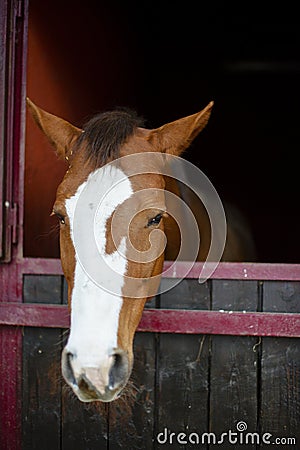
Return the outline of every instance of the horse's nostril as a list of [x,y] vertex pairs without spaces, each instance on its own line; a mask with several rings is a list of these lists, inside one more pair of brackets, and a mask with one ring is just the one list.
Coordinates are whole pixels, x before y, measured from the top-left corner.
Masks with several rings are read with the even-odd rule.
[[124,351],[120,350],[117,350],[112,356],[114,359],[110,369],[109,376],[109,389],[112,390],[116,388],[119,385],[124,383],[124,380],[126,380],[128,376],[128,368],[129,370],[128,358]]
[[74,353],[68,352],[67,351],[66,356],[70,361],[72,359],[74,355],[72,354]]
[[71,363],[72,360],[74,355],[70,352],[65,352],[63,353],[62,364],[63,374],[67,382],[74,385],[76,384],[76,380],[74,374]]

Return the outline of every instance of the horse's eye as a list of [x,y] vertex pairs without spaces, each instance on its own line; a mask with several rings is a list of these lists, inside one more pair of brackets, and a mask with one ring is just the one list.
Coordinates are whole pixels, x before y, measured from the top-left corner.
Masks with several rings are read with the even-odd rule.
[[159,213],[161,214],[157,214],[154,218],[151,218],[148,222],[147,226],[150,227],[148,226],[158,225],[160,222],[162,218],[163,213]]
[[57,212],[53,210],[53,213],[51,214],[55,214],[59,220],[61,224],[65,224],[65,217],[61,214],[60,214]]

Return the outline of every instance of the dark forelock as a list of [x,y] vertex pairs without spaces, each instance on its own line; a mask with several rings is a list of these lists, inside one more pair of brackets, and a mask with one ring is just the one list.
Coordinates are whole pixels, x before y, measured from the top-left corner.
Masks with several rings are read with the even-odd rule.
[[119,157],[120,149],[121,145],[133,134],[136,128],[144,125],[143,119],[137,116],[137,115],[134,111],[126,109],[118,109],[99,114],[90,119],[83,127],[84,131],[77,141],[77,145],[78,147],[84,144],[87,152],[87,157],[94,163],[97,168],[109,161]]

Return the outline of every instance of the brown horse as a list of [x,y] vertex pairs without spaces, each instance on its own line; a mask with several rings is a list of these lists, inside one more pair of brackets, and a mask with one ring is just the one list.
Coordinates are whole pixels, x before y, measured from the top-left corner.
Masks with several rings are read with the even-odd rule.
[[[68,161],[69,167],[58,189],[53,211],[60,221],[60,242],[62,267],[68,284],[68,299],[71,312],[71,325],[69,338],[62,355],[62,374],[80,400],[85,402],[96,401],[109,402],[119,397],[130,376],[133,363],[133,339],[142,314],[145,303],[158,289],[164,258],[173,259],[177,257],[180,244],[179,230],[166,204],[166,193],[171,192],[179,198],[183,194],[182,186],[164,173],[161,168],[167,155],[179,156],[206,125],[211,114],[212,102],[201,111],[152,130],[145,129],[139,117],[125,110],[106,112],[91,119],[82,130],[64,120],[44,111],[28,100],[28,105],[36,122],[56,149],[58,156]],[[191,207],[199,225],[203,238],[195,259],[203,260],[207,257],[211,235],[209,220],[204,207]],[[240,249],[241,235],[234,226],[228,229],[228,240],[224,253],[226,260],[241,260],[247,257]],[[185,194],[192,204],[194,193],[190,191]],[[165,240],[164,229],[167,236],[167,246],[165,250]]]

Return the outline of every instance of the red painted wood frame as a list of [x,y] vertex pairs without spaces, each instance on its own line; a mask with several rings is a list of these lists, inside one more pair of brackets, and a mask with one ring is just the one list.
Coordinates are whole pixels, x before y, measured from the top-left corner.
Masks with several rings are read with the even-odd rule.
[[[300,314],[284,313],[244,312],[232,311],[166,310],[146,309],[138,328],[139,331],[195,334],[209,334],[288,337],[300,337]],[[2,297],[0,304],[0,325],[63,328],[67,328],[69,324],[69,312],[67,306],[60,305],[26,304],[22,303],[22,284],[23,276],[27,274],[46,275],[63,275],[59,259],[20,258],[15,262],[14,281],[20,286],[7,298]],[[237,263],[220,263],[211,277],[212,279],[265,280],[300,281],[300,265],[296,264]],[[187,264],[183,262],[177,262],[167,278],[181,278],[187,271]],[[196,263],[185,278],[198,279],[203,263]],[[166,261],[164,265],[165,270],[175,263]],[[10,277],[10,271],[6,272]]]
[[[10,66],[9,84],[5,99],[0,96],[1,109],[6,101],[6,114],[5,131],[6,153],[9,157],[8,175],[6,193],[2,192],[1,201],[19,205],[18,224],[18,236],[12,234],[12,222],[8,221],[6,231],[15,243],[12,247],[10,256],[11,262],[0,266],[0,376],[2,389],[0,393],[0,450],[19,450],[21,446],[21,372],[22,350],[22,326],[49,327],[66,327],[70,324],[67,307],[63,306],[22,303],[23,278],[25,274],[47,275],[51,274],[62,275],[60,260],[23,258],[23,219],[24,197],[24,139],[25,117],[27,33],[28,2],[19,0],[3,0],[0,4],[0,18],[8,18],[7,27],[11,26],[14,33],[1,36],[4,47],[0,50],[9,52]],[[269,313],[172,310],[150,310],[145,311],[139,326],[139,331],[182,333],[223,334],[262,336],[279,336],[300,337],[300,314]],[[300,280],[300,264],[250,264],[220,263],[212,277],[216,279],[279,280]],[[172,277],[179,278],[187,271],[184,263],[177,263],[172,272]],[[197,263],[185,278],[198,278],[202,264]],[[165,262],[165,269],[169,268],[171,263]]]
[[[1,271],[1,285],[5,287],[0,298],[0,332],[2,341],[0,351],[1,364],[0,369],[0,375],[2,380],[1,405],[0,417],[2,430],[6,431],[0,435],[0,448],[4,450],[19,450],[21,446],[21,366],[22,326],[41,327],[51,327],[66,328],[69,324],[69,314],[67,306],[22,303],[22,288],[23,278],[25,274],[48,275],[62,275],[60,261],[52,259],[37,259],[23,258],[16,255],[14,262],[3,267],[7,270]],[[145,332],[156,332],[202,334],[219,334],[257,336],[300,337],[300,314],[226,311],[172,310],[153,310],[149,309],[144,311],[138,330]],[[300,281],[300,265],[290,264],[220,263],[211,278],[216,279],[278,280],[295,281]],[[198,278],[202,264],[197,262],[186,278]],[[174,278],[186,272],[186,264],[178,262],[173,273]],[[165,262],[166,269],[173,263]]]
[[[5,266],[6,270],[1,273],[1,283],[5,288],[0,299],[0,332],[2,343],[0,350],[0,357],[1,361],[0,372],[2,382],[0,424],[5,433],[0,434],[0,448],[4,450],[19,450],[21,446],[21,372],[22,326],[65,328],[69,326],[69,314],[67,306],[22,303],[22,288],[23,278],[25,274],[48,275],[62,275],[60,261],[52,259],[34,259],[18,257],[12,264]],[[218,311],[146,309],[143,314],[138,330],[144,332],[178,333],[191,334],[208,334],[256,336],[300,337],[300,314],[229,311]],[[228,279],[300,281],[300,265],[296,264],[220,263],[211,278],[216,279]],[[186,272],[186,264],[178,262],[172,272],[174,277],[178,277]],[[202,264],[197,262],[186,278],[198,278]],[[165,262],[166,269],[173,263]]]

